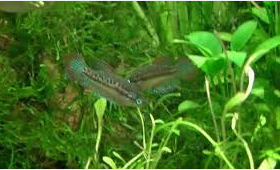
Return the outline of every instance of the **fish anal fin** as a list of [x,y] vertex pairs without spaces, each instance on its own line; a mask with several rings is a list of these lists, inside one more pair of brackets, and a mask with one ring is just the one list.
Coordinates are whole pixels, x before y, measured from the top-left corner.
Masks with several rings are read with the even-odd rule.
[[152,89],[150,89],[149,93],[151,93],[157,95],[162,95],[168,93],[169,93],[179,88],[180,82],[180,80],[178,79],[173,79],[175,80],[171,80],[170,82],[167,82],[159,86]]

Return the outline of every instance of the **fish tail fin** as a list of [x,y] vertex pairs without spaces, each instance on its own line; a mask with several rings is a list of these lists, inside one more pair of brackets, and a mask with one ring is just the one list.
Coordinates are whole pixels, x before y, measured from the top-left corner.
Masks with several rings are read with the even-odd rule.
[[72,53],[70,54],[68,54],[65,58],[65,67],[67,78],[71,79],[69,80],[77,81],[81,76],[84,70],[87,66],[84,59],[80,54]]
[[198,71],[197,67],[193,64],[191,62],[188,58],[189,57],[182,57],[180,58],[179,58],[176,64],[176,66],[178,70],[178,77],[183,80],[186,81],[190,81],[194,80],[198,73]]

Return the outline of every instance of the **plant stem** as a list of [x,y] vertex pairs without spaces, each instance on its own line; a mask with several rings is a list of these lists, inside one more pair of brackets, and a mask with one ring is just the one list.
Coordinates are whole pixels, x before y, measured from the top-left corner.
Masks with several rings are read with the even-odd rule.
[[157,131],[158,131],[165,128],[165,127],[176,124],[176,125],[180,125],[179,124],[187,126],[192,128],[196,130],[202,134],[213,146],[214,147],[216,152],[218,153],[228,166],[229,168],[234,169],[234,166],[232,164],[225,155],[223,151],[220,148],[217,142],[214,141],[210,136],[210,135],[197,125],[188,121],[184,120],[183,122],[183,120],[179,121],[177,119],[177,121],[164,124],[164,125],[157,129]]
[[98,120],[98,130],[96,143],[95,150],[96,151],[95,156],[95,161],[98,162],[98,160],[99,148],[101,139],[102,131],[103,127],[102,129],[102,119],[100,120]]
[[86,165],[84,169],[88,169],[91,161],[92,159],[92,157],[89,157],[87,161]]
[[226,139],[226,134],[225,121],[225,117],[227,116],[225,116],[227,112],[226,108],[225,107],[222,113],[221,122],[222,133],[223,141],[227,140]]
[[151,120],[152,124],[152,127],[150,139],[148,151],[148,157],[147,162],[146,169],[149,169],[150,164],[151,160],[150,162],[151,152],[152,146],[154,134],[155,128],[155,122],[153,117],[151,113],[150,115]]
[[127,169],[131,164],[141,157],[144,153],[144,151],[141,152],[137,155],[134,157],[128,162],[124,165],[123,169]]
[[[253,169],[254,169],[254,163],[252,154],[247,142],[246,141],[242,136],[238,133],[237,132],[234,126],[232,129],[235,134],[239,140],[241,140],[248,156],[249,161],[250,165],[250,168]],[[236,122],[238,118],[239,117],[237,113],[236,112],[236,116],[233,116],[235,117],[231,120],[234,120],[234,118]]]
[[219,138],[218,128],[215,115],[213,109],[210,95],[209,82],[206,76],[205,79],[205,83],[207,96],[210,109],[211,115],[212,115],[212,119],[214,126],[215,131],[218,143],[219,141],[220,143],[220,136]]
[[171,129],[169,131],[169,133],[168,133],[163,141],[164,142],[161,142],[160,146],[156,154],[155,162],[153,163],[153,167],[152,167],[153,169],[156,168],[157,165],[162,155],[163,150],[162,148],[166,146],[175,128],[178,126],[180,120],[181,122],[182,118],[178,118],[175,122],[173,122]]
[[141,112],[139,108],[137,108],[137,109],[141,122],[143,134],[143,150],[145,154],[146,149],[146,145],[145,132],[145,127],[143,117]]

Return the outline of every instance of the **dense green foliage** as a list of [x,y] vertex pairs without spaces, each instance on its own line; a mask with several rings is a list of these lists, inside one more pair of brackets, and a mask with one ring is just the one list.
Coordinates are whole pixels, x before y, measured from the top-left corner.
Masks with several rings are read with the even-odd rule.
[[[56,2],[50,5],[46,4],[44,8],[24,13],[5,13],[0,11],[0,148],[0,168],[234,168],[280,168],[280,12],[280,2],[132,2]],[[149,106],[141,108],[122,107],[113,104],[91,93],[84,92],[82,87],[66,79],[63,64],[63,58],[67,53],[75,51],[83,54],[88,62],[97,57],[109,63],[120,76],[127,77],[137,66],[151,63],[155,57],[163,55],[173,57],[188,56],[201,72],[195,81],[183,84],[180,90],[161,96],[154,96]]]

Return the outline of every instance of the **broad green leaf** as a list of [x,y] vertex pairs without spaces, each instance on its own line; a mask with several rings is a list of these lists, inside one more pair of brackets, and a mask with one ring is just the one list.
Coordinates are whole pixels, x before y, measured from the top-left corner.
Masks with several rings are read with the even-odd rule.
[[202,70],[206,70],[206,73],[213,75],[217,74],[218,73],[225,68],[226,62],[224,61],[226,61],[224,57],[214,57],[212,58],[207,58],[206,63],[202,66]]
[[253,7],[252,9],[252,13],[262,20],[263,21],[268,24],[270,23],[269,20],[266,10],[263,8],[260,9],[258,8]]
[[110,157],[104,156],[103,155],[102,160],[106,163],[113,169],[117,169],[117,167],[115,163]]
[[200,107],[200,105],[195,102],[188,100],[186,100],[182,102],[178,107],[178,112],[180,113],[190,109],[194,109]]
[[195,43],[183,40],[178,39],[174,39],[173,42],[174,43],[180,43],[184,44],[193,45],[198,48],[198,49],[203,55],[204,56],[208,57],[212,57],[212,51],[211,53],[210,49],[207,48]]
[[234,33],[232,37],[231,46],[231,50],[235,51],[239,51],[242,50],[245,45],[251,37],[257,26],[257,22],[253,21],[247,21],[238,27],[236,31]]
[[232,51],[228,51],[227,53],[229,60],[233,62],[235,64],[240,67],[242,67],[247,55],[245,52],[238,52]]
[[245,93],[242,93],[240,92],[238,93],[227,102],[225,107],[227,111],[228,110],[229,110],[238,105],[242,103],[245,96]]
[[264,159],[258,169],[274,169],[277,163],[277,161],[275,159],[271,158],[268,158]]
[[105,112],[106,106],[107,101],[106,100],[105,98],[99,98],[95,103],[94,105],[98,119],[99,120],[101,120]]
[[220,54],[222,52],[222,48],[220,42],[214,34],[209,32],[194,32],[190,34],[186,37],[188,38],[190,42],[194,44],[200,48],[204,48],[210,50],[213,57],[214,56]]
[[205,73],[213,75],[217,73],[223,69],[224,69],[225,65],[225,58],[220,56],[221,57],[214,57],[210,58],[194,55],[188,55],[188,56],[193,63],[199,68],[205,72]]
[[261,57],[272,49],[275,48],[280,45],[280,36],[276,36],[274,37],[269,39],[265,41],[259,45],[257,47],[255,51],[252,55],[253,59],[252,58],[253,62],[252,60],[253,63],[260,59]]
[[201,68],[205,63],[207,59],[207,58],[201,56],[193,55],[188,55],[188,56],[193,63],[199,68]]

